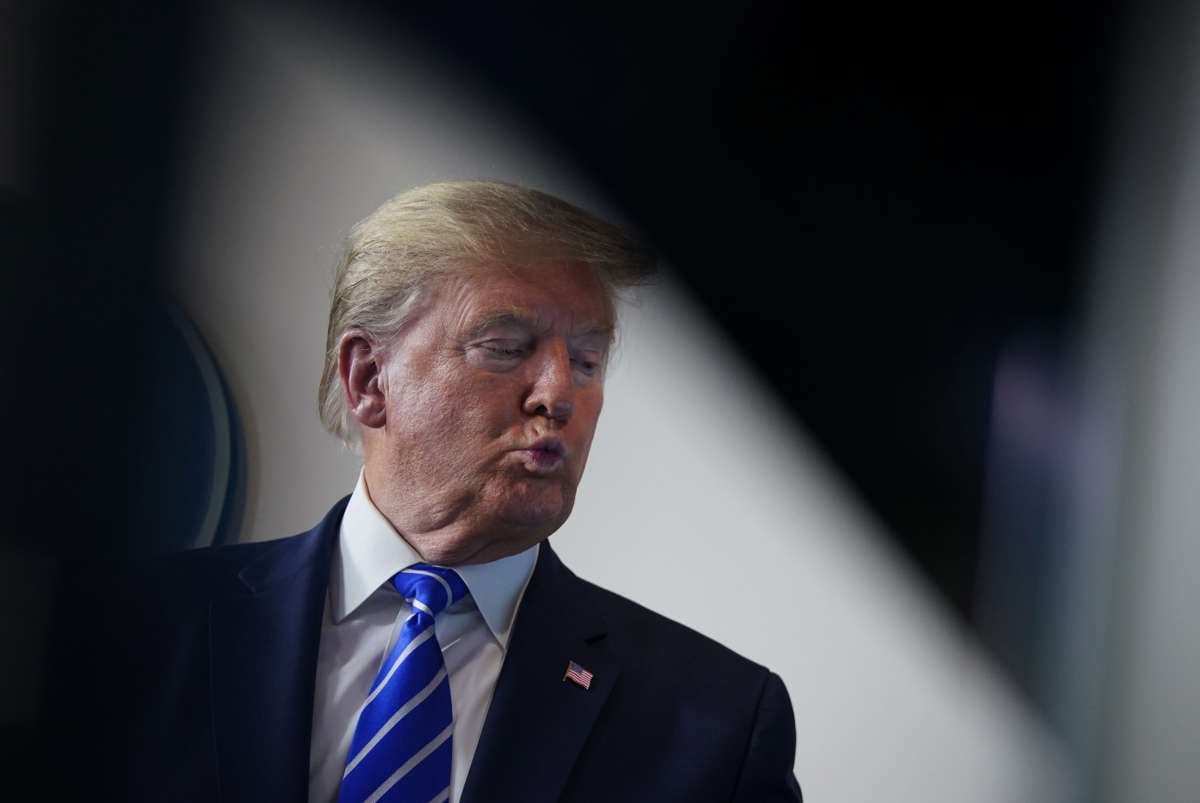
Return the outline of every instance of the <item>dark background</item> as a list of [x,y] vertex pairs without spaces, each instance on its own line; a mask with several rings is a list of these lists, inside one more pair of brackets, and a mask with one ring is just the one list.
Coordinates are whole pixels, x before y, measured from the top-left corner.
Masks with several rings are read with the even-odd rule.
[[[1033,334],[1052,351],[1069,346],[1085,294],[1089,249],[1114,109],[1113,92],[1127,12],[1114,0],[950,4],[746,2],[632,3],[401,4],[353,1],[288,6],[361,17],[379,33],[420,37],[562,146],[648,236],[965,623],[975,625],[993,371],[1007,343]],[[145,533],[131,494],[148,443],[129,399],[154,387],[153,353],[142,347],[172,221],[187,101],[198,85],[210,4],[50,3],[20,13],[25,113],[10,119],[28,159],[27,181],[3,191],[5,251],[15,269],[3,272],[3,340],[16,346],[4,365],[5,421],[16,422],[4,481],[6,529],[15,547],[54,554],[122,551]]]

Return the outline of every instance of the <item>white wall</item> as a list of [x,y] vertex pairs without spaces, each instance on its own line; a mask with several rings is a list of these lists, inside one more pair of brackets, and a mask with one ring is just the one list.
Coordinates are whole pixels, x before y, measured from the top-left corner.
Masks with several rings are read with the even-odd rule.
[[[809,801],[1042,802],[1068,801],[1075,778],[1061,747],[924,587],[805,436],[776,406],[669,277],[626,310],[623,344],[610,374],[606,407],[574,516],[553,541],[575,571],[706,632],[781,673],[792,695],[798,722],[797,773]],[[488,176],[537,186],[611,216],[614,210],[561,157],[417,48],[376,50],[369,37],[326,21],[314,25],[242,11],[227,14],[211,68],[213,87],[196,109],[192,197],[180,229],[176,292],[214,348],[246,420],[251,475],[244,538],[275,538],[309,527],[353,484],[358,463],[321,430],[315,411],[328,293],[340,240],[350,225],[391,195],[415,184],[448,177]]]

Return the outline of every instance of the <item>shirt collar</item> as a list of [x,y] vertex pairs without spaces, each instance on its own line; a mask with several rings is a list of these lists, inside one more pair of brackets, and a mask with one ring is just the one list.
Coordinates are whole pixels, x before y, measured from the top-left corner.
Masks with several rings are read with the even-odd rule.
[[[396,573],[412,564],[422,562],[420,556],[396,531],[371,501],[362,471],[342,518],[339,542],[331,568],[330,599],[333,622],[339,623],[351,614]],[[539,544],[522,552],[488,563],[454,567],[469,589],[470,598],[502,648],[506,648],[519,604],[536,563]]]

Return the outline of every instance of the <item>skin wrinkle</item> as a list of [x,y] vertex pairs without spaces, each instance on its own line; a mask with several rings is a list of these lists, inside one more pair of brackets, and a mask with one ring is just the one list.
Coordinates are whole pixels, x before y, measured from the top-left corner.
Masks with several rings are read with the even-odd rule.
[[[373,503],[425,560],[442,565],[488,562],[522,551],[557,530],[571,512],[603,401],[604,366],[613,329],[611,297],[593,269],[584,263],[562,261],[525,268],[482,267],[434,281],[429,301],[391,344],[380,346],[354,330],[344,335],[339,352],[340,368],[349,404],[362,428],[365,481]],[[551,437],[550,450],[530,452],[532,445]]]

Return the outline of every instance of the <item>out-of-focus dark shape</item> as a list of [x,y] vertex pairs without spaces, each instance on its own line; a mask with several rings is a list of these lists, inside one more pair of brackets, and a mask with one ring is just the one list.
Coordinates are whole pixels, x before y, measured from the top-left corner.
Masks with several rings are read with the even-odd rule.
[[1076,325],[1049,356],[1016,344],[997,375],[986,543],[980,587],[981,633],[1031,693],[1072,747],[1085,781],[1081,801],[1193,801],[1200,792],[1200,698],[1193,687],[1200,672],[1200,586],[1193,575],[1200,560],[1198,477],[1200,473],[1200,424],[1194,410],[1200,393],[1200,235],[1200,8],[1192,4],[1150,3],[1129,14],[1116,59],[1119,78],[1111,103],[1115,113],[1108,135],[1088,258],[1088,282],[1081,290]]
[[[199,7],[186,4],[151,6],[128,2],[51,2],[27,5],[11,18],[21,20],[21,115],[0,120],[28,149],[21,156],[18,185],[5,192],[0,307],[6,353],[3,365],[4,470],[0,485],[5,568],[17,581],[6,585],[4,630],[22,635],[7,644],[2,748],[13,787],[30,788],[21,778],[33,778],[41,790],[65,777],[85,779],[92,770],[83,756],[69,770],[40,764],[31,743],[45,700],[42,687],[50,615],[60,591],[68,622],[88,628],[89,586],[66,582],[60,569],[66,560],[82,563],[136,552],[144,543],[145,520],[136,495],[143,464],[147,401],[155,385],[154,339],[147,318],[159,302],[158,281],[176,190],[178,113],[188,97]],[[53,722],[50,727],[86,727],[86,711],[73,720]]]
[[244,503],[246,477],[244,436],[239,415],[216,360],[196,327],[175,304],[165,303],[150,316],[155,357],[151,365],[156,381],[147,398],[146,413],[147,432],[139,490],[146,550],[160,552],[237,542]]
[[1053,619],[1046,614],[1055,607],[1066,569],[1061,504],[1071,480],[1079,426],[1077,390],[1073,367],[1059,340],[1031,333],[1010,342],[998,359],[994,386],[976,603],[978,626],[996,656],[1024,690],[1043,710],[1050,705],[1049,667]]

